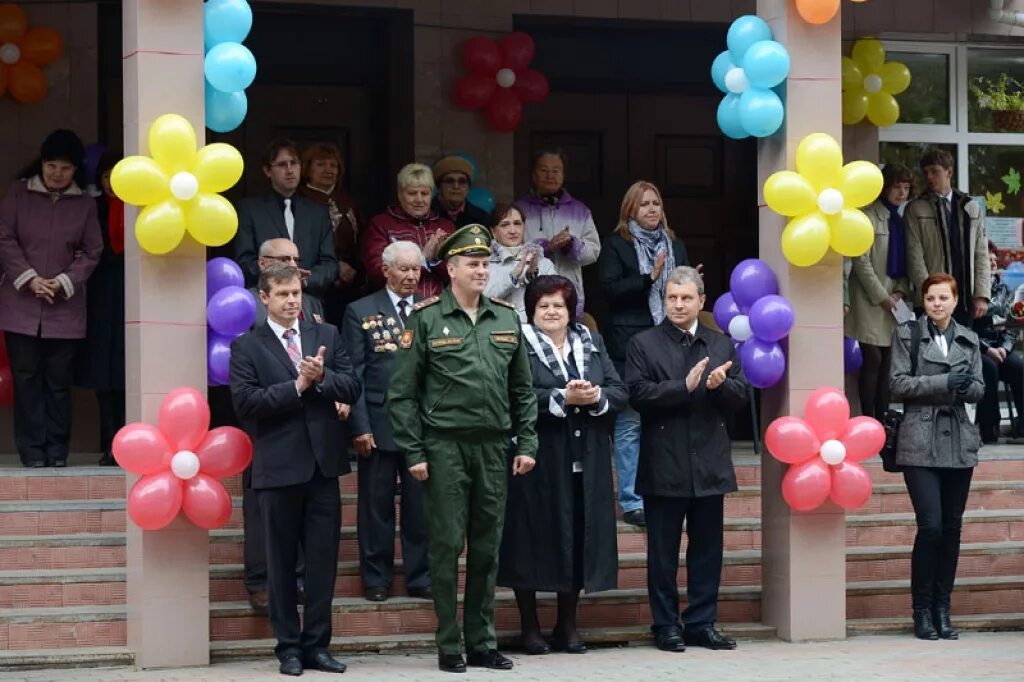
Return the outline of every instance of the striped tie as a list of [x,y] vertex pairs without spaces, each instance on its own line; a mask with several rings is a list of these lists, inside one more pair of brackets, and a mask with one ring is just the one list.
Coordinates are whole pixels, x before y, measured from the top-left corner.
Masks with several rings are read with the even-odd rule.
[[298,370],[302,357],[301,352],[295,340],[295,336],[297,335],[297,330],[293,329],[289,329],[284,332],[283,337],[287,343],[287,351],[290,358],[297,371]]

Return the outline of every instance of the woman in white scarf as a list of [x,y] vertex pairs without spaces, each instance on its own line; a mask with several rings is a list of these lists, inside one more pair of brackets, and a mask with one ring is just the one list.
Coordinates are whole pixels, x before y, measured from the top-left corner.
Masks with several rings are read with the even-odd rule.
[[527,322],[524,304],[524,294],[526,285],[539,275],[555,274],[555,267],[551,260],[544,256],[541,248],[535,244],[525,244],[524,215],[522,209],[515,204],[499,205],[495,207],[491,228],[492,236],[489,281],[484,293],[488,297],[504,300],[515,305],[522,322]]

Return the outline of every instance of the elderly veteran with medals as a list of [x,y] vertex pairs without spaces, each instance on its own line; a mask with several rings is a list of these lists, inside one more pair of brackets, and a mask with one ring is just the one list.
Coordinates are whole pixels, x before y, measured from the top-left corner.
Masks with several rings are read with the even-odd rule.
[[[497,651],[494,612],[494,593],[507,494],[509,438],[517,435],[517,451],[511,467],[513,476],[527,474],[535,464],[537,406],[530,365],[517,314],[512,305],[482,295],[488,279],[490,236],[485,227],[473,223],[455,232],[440,245],[439,256],[446,261],[451,283],[440,295],[418,303],[401,336],[387,399],[396,447],[403,453],[412,476],[423,483],[430,572],[438,627],[439,669],[448,672],[464,673],[467,665],[509,670],[514,664]],[[464,660],[457,616],[458,560],[464,544],[468,544],[464,609],[465,648],[469,656]]]

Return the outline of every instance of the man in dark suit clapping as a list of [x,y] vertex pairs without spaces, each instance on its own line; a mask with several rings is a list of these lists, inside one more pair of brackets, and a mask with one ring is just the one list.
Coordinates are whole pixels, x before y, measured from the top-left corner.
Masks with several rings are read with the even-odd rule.
[[301,168],[296,143],[287,139],[276,139],[268,145],[263,161],[263,171],[269,180],[271,191],[261,196],[244,199],[237,205],[238,231],[232,243],[234,258],[244,272],[247,286],[254,286],[259,278],[258,249],[268,239],[285,238],[294,242],[302,256],[299,267],[309,272],[303,274],[304,293],[322,299],[326,290],[338,277],[339,267],[334,251],[333,227],[326,207],[319,205],[297,193]]
[[356,374],[365,388],[357,403],[352,406],[348,424],[355,451],[360,455],[358,475],[359,490],[357,519],[361,573],[364,595],[369,601],[385,601],[389,595],[394,573],[395,479],[400,475],[402,495],[401,537],[406,590],[410,597],[431,599],[425,519],[423,515],[422,484],[412,477],[394,441],[386,400],[398,343],[414,304],[420,300],[414,295],[420,279],[422,255],[417,244],[399,240],[388,245],[381,254],[386,287],[349,305],[342,327],[344,345],[350,354]]
[[[233,341],[231,354],[230,383],[235,412],[253,440],[252,486],[256,492],[263,519],[268,563],[269,615],[277,642],[276,650],[282,674],[301,675],[304,668],[343,673],[346,667],[328,654],[340,532],[340,497],[337,477],[351,470],[345,457],[343,424],[339,421],[335,402],[354,403],[361,390],[335,327],[298,320],[302,295],[301,277],[297,267],[277,263],[261,273],[259,283],[260,297],[267,309],[267,322]],[[306,550],[304,622],[300,631],[295,578],[296,555],[300,537]]]

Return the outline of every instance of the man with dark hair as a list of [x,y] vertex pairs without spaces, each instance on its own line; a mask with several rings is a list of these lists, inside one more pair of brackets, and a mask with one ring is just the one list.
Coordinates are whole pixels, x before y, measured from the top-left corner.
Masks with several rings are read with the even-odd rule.
[[968,195],[953,188],[952,181],[954,162],[952,155],[942,149],[935,149],[925,154],[920,161],[920,167],[928,188],[921,196],[911,202],[906,209],[908,266],[911,282],[919,292],[924,280],[934,272],[947,272],[955,278],[961,293],[954,316],[957,321],[970,328],[973,320],[986,314],[989,305],[991,271],[986,247],[987,239],[980,207]]
[[298,267],[307,271],[303,276],[304,293],[322,299],[324,292],[338,277],[339,267],[334,251],[333,228],[327,208],[297,194],[301,173],[301,166],[295,142],[285,139],[276,139],[268,145],[263,161],[263,171],[270,183],[270,191],[261,196],[243,199],[237,206],[239,225],[233,244],[234,257],[244,271],[247,286],[254,286],[259,275],[258,249],[267,239],[284,238],[294,241],[303,257]]

